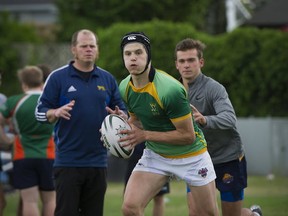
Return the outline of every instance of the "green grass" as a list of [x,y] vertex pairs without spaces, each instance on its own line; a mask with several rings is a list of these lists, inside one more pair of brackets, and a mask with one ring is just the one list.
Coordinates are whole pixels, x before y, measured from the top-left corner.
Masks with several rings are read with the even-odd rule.
[[[244,206],[248,207],[254,204],[259,204],[263,211],[264,216],[288,216],[288,177],[277,177],[273,180],[268,180],[264,177],[250,176],[248,180],[248,187],[245,191],[245,195]],[[166,195],[166,199],[165,216],[183,216],[188,215],[188,212],[186,202],[186,190],[184,182],[172,181],[170,187],[170,194]],[[105,202],[104,216],[121,216],[121,211],[123,184],[121,183],[117,183],[109,182]],[[15,216],[17,208],[18,193],[6,194],[7,206],[4,213],[4,216]],[[150,216],[152,211],[152,203],[150,203],[146,209],[145,216]]]

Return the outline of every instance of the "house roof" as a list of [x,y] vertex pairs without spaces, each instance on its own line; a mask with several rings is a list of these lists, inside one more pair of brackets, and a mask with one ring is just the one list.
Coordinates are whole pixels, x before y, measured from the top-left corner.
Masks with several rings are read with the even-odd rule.
[[261,27],[271,27],[275,26],[276,27],[287,26],[288,24],[288,1],[286,0],[268,0],[266,4],[262,6],[259,10],[255,12],[251,19],[246,21],[243,25],[251,25]]

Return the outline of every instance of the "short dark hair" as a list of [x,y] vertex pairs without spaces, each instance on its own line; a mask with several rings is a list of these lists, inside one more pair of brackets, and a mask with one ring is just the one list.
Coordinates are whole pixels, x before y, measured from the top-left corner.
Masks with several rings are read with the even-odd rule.
[[200,41],[199,40],[195,40],[190,38],[186,38],[178,43],[175,48],[175,61],[177,58],[177,51],[186,51],[192,49],[196,49],[198,54],[199,55],[197,55],[199,59],[203,58],[203,52],[206,47],[206,45]]

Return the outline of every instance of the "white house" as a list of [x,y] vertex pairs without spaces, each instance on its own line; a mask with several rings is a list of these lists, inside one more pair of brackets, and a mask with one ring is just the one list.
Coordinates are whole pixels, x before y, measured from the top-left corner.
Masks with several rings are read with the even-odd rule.
[[31,23],[37,25],[49,24],[53,24],[57,21],[58,13],[57,7],[55,6],[54,1],[55,0],[1,0],[0,3],[0,13],[3,12],[8,12],[13,19],[20,22],[21,23]]

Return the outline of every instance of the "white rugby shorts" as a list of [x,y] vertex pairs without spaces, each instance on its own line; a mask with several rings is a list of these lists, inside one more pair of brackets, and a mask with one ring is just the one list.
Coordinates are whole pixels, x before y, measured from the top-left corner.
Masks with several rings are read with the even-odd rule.
[[207,184],[215,180],[216,176],[211,158],[207,151],[199,155],[190,157],[177,159],[165,158],[149,149],[145,149],[141,158],[138,162],[133,171],[141,171],[155,173],[163,175],[168,176],[172,179],[174,178],[184,180],[188,184],[192,186],[202,186]]

